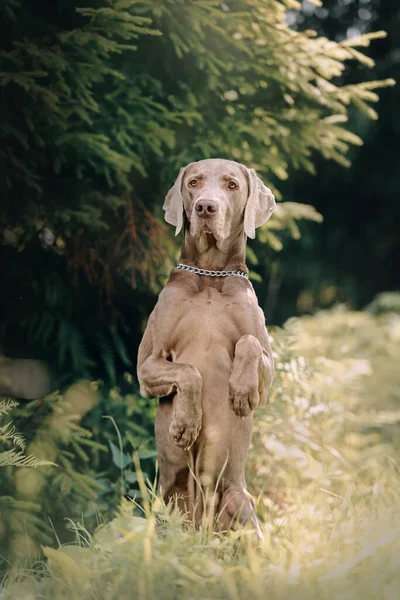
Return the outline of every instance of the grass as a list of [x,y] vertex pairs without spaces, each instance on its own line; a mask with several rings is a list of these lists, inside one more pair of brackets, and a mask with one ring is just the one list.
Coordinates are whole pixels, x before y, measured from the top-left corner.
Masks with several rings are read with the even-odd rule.
[[272,332],[277,372],[269,406],[258,411],[247,475],[250,488],[255,497],[265,539],[258,547],[248,531],[232,532],[226,536],[211,534],[207,529],[194,531],[177,512],[169,512],[156,497],[150,486],[147,492],[148,505],[142,517],[132,515],[132,505],[124,500],[114,520],[102,526],[91,536],[81,524],[75,524],[76,544],[57,548],[44,548],[46,561],[10,570],[0,596],[1,600],[68,599],[118,600],[160,598],[209,600],[214,599],[329,599],[398,600],[400,587],[400,408],[400,371],[398,361],[400,334],[400,317],[392,312],[374,316],[368,313],[356,313],[340,308],[289,322],[285,329]]

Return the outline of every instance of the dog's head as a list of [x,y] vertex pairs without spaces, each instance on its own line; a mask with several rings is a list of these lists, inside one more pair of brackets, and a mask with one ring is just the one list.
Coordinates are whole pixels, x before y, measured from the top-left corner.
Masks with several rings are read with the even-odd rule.
[[188,165],[180,170],[178,177],[166,197],[163,207],[166,221],[176,227],[176,235],[180,232],[186,215],[190,235],[200,241],[207,234],[213,234],[218,247],[223,246],[226,239],[242,230],[251,238],[255,238],[255,229],[267,221],[275,208],[275,200],[272,193],[257,176],[254,170],[236,162],[222,159],[206,159]]

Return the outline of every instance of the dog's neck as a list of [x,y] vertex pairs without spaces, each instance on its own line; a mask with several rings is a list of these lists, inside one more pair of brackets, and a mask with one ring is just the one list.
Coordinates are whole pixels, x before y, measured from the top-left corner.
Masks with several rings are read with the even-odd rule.
[[224,240],[223,249],[218,248],[215,238],[212,234],[202,234],[206,237],[201,245],[186,229],[183,245],[181,251],[179,262],[202,269],[213,270],[240,270],[248,273],[246,265],[245,255],[246,249],[246,237],[243,230],[235,234],[230,236]]

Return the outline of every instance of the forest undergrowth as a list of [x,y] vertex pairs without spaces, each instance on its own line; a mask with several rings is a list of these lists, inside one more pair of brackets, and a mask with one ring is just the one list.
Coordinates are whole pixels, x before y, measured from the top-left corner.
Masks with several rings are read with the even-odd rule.
[[275,354],[276,375],[269,405],[256,411],[256,425],[247,467],[247,480],[255,499],[265,541],[257,547],[250,531],[237,531],[225,536],[213,533],[206,527],[196,531],[177,513],[166,508],[155,495],[153,482],[146,481],[139,467],[136,472],[143,499],[141,517],[130,501],[123,498],[114,519],[89,533],[84,522],[74,521],[75,543],[43,546],[44,560],[26,562],[9,570],[0,589],[0,600],[69,599],[199,599],[342,599],[352,598],[397,600],[400,587],[400,403],[400,371],[398,361],[398,346],[400,339],[400,314],[386,310],[355,312],[339,306],[331,310],[288,321],[284,328],[270,331]]

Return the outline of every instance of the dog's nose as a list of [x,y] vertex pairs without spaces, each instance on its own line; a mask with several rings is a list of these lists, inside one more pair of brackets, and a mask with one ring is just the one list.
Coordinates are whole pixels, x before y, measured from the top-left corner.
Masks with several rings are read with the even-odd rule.
[[199,200],[196,202],[195,209],[196,213],[199,217],[208,218],[214,216],[218,211],[218,203],[213,200],[209,200],[203,199],[205,200]]

